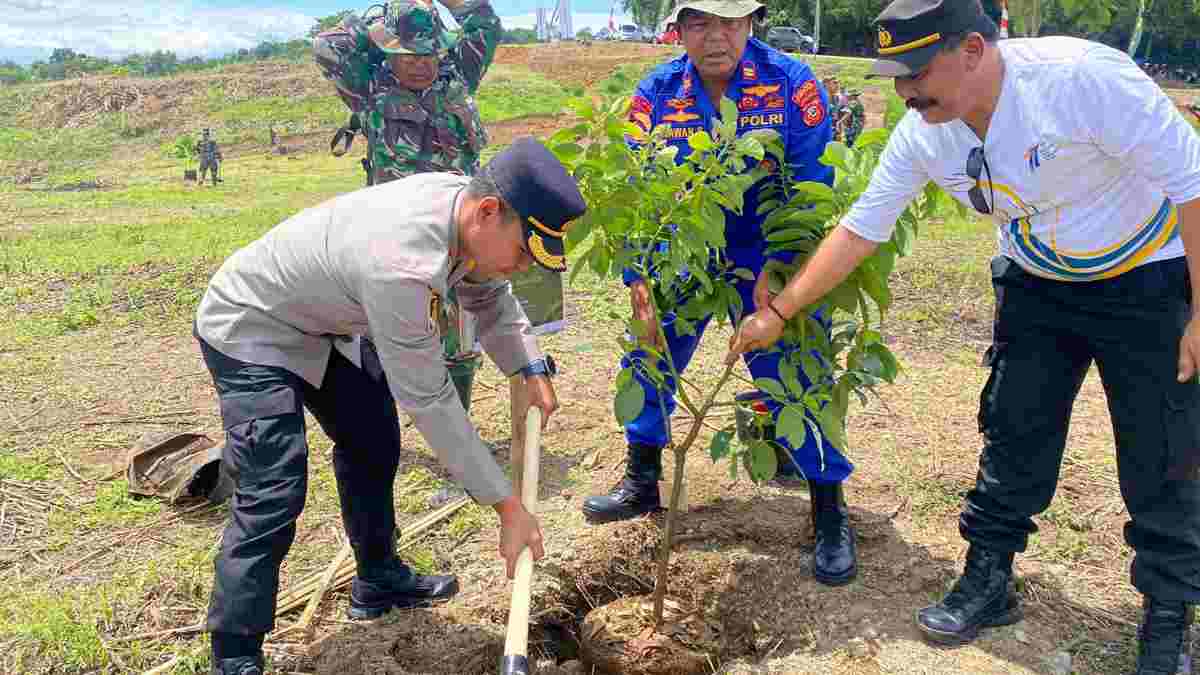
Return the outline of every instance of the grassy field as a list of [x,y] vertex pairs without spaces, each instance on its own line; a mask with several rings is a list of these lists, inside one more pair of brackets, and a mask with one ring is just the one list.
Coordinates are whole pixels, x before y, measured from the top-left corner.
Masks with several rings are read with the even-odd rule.
[[[319,149],[345,112],[320,80],[260,99],[224,75],[189,87],[187,122],[172,126],[169,116],[139,123],[109,112],[80,127],[41,129],[26,115],[31,89],[0,90],[0,112],[21,124],[0,129],[0,166],[10,178],[35,165],[35,181],[0,183],[0,487],[0,673],[140,672],[178,655],[172,673],[207,673],[207,637],[184,629],[203,619],[212,580],[212,562],[226,508],[183,509],[129,496],[123,472],[126,451],[144,432],[220,429],[215,400],[191,335],[191,317],[208,278],[225,257],[291,214],[362,185],[356,157],[335,158]],[[851,416],[857,469],[850,502],[862,529],[863,579],[842,592],[814,586],[804,575],[807,512],[782,523],[775,542],[753,546],[731,535],[730,556],[766,556],[797,580],[784,599],[813,609],[820,620],[800,630],[783,617],[762,616],[764,631],[781,639],[772,652],[722,665],[726,672],[802,672],[1049,673],[1056,652],[1071,654],[1074,672],[1114,674],[1130,670],[1137,599],[1125,581],[1129,555],[1119,539],[1123,510],[1117,490],[1103,393],[1093,375],[1079,399],[1060,492],[1019,566],[1030,618],[961,651],[925,648],[911,630],[912,609],[940,595],[962,561],[955,521],[963,492],[973,481],[979,444],[973,415],[984,376],[978,358],[990,339],[991,295],[986,263],[995,245],[993,229],[974,219],[924,222],[917,250],[894,271],[895,307],[883,329],[906,367],[902,381]],[[541,511],[550,551],[567,552],[579,528],[578,498],[607,487],[620,470],[623,440],[610,417],[616,330],[607,313],[625,308],[624,290],[584,273],[568,292],[569,329],[544,341],[569,374],[557,385],[564,408],[546,434],[545,502]],[[405,554],[419,569],[462,573],[465,597],[497,587],[492,514],[471,506]],[[285,583],[324,568],[339,544],[341,527],[327,440],[310,418],[310,488],[296,543],[284,566]],[[491,71],[477,99],[488,126],[559,114],[566,98],[584,91],[539,71],[507,64]],[[186,185],[167,150],[182,127],[191,128],[207,120],[231,147],[218,187]],[[397,494],[400,512],[419,515],[449,483],[414,429],[409,428]],[[699,457],[689,467],[693,505],[766,504],[791,498],[781,489],[728,484],[724,470]],[[473,415],[489,442],[508,438],[504,378],[490,365],[481,373]],[[265,128],[274,125],[319,139],[310,149],[282,157],[266,148]],[[626,93],[651,63],[646,60],[597,76],[589,92]],[[819,74],[835,73],[852,88],[878,86],[862,79],[866,61],[821,57],[813,65]],[[727,333],[715,329],[695,363],[697,379],[713,378]],[[303,649],[283,640],[268,653],[281,670],[305,670]],[[323,631],[342,631],[343,593],[319,612]],[[871,642],[865,655],[852,640]]]

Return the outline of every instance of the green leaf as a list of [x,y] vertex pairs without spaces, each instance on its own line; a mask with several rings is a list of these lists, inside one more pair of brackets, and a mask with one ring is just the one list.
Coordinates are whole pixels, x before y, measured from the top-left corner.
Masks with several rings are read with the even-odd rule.
[[571,98],[567,103],[567,107],[579,117],[588,122],[593,121],[595,117],[595,110],[591,99],[587,97]]
[[807,431],[804,410],[801,406],[790,405],[783,408],[780,413],[777,424],[777,435],[786,438],[793,447],[799,447],[803,445],[807,437]]
[[713,149],[715,145],[711,137],[707,132],[702,130],[694,134],[688,138],[688,143],[693,150],[702,152]]
[[891,131],[885,128],[876,128],[861,133],[855,140],[855,147],[860,150],[872,146],[886,143]]
[[765,154],[765,150],[762,144],[758,140],[753,137],[744,135],[740,137],[735,145],[735,149],[745,155],[751,157],[757,161],[761,161]]
[[[866,261],[858,267],[858,273],[863,289],[879,307],[881,314],[886,312],[891,302],[891,294],[886,280],[870,261]],[[869,318],[864,316],[864,320]]]
[[823,183],[812,181],[801,181],[793,184],[792,188],[797,194],[808,198],[814,202],[828,202],[835,200],[835,194],[832,188]]
[[848,148],[842,143],[838,141],[834,141],[827,144],[824,152],[818,161],[829,166],[832,166],[843,171],[848,171],[847,160]]
[[580,156],[584,151],[583,147],[575,143],[562,143],[554,147],[554,154],[564,164],[571,162]]
[[818,424],[825,439],[836,448],[844,452],[847,451],[844,421],[844,417],[839,417],[833,405],[826,405],[817,415]]
[[748,471],[752,480],[756,483],[764,483],[774,478],[778,470],[776,454],[773,446],[765,441],[754,441],[749,446],[749,461]]
[[723,121],[736,120],[738,116],[738,108],[734,101],[728,97],[722,96],[719,106],[720,114]]
[[774,231],[767,235],[766,240],[770,242],[776,242],[791,241],[811,237],[813,233],[811,229],[805,228],[788,228]]
[[771,211],[781,206],[782,202],[778,199],[773,199],[769,200],[765,200],[759,204],[756,211],[757,215],[762,215]]
[[713,462],[717,462],[730,453],[730,443],[733,433],[727,430],[720,430],[713,437],[709,447],[709,453]]
[[749,281],[754,281],[756,278],[753,272],[750,269],[742,267],[744,268],[736,268],[732,273],[739,278]]
[[786,401],[787,397],[786,393],[782,385],[778,381],[764,377],[754,378],[755,387],[761,391],[769,394],[778,401]]
[[633,422],[641,413],[645,404],[645,397],[642,387],[634,380],[631,384],[619,389],[614,400],[614,413],[618,422],[624,426]]
[[[568,285],[573,286],[577,277],[581,270],[586,269],[586,265],[577,263],[573,267],[569,276]],[[578,261],[582,262],[588,260],[595,252],[599,245],[598,242],[593,242],[592,247],[578,258]]]
[[803,394],[803,388],[799,381],[799,375],[797,367],[786,358],[781,358],[778,367],[780,379],[784,385],[785,389],[794,396],[798,396]]

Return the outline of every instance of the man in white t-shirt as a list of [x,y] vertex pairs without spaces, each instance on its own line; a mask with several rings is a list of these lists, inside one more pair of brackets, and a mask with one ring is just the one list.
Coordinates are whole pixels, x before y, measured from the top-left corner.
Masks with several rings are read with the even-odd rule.
[[730,357],[775,343],[787,318],[806,311],[891,236],[896,218],[929,180],[997,223],[999,254],[990,265],[996,297],[994,340],[984,359],[992,373],[981,395],[979,422],[985,441],[975,488],[967,495],[959,530],[970,544],[962,577],[942,602],[918,611],[917,624],[928,640],[956,645],[972,640],[982,627],[1008,624],[1020,618],[1018,598],[1011,588],[1013,559],[1036,529],[1031,517],[1045,510],[1054,495],[1073,402],[1092,363],[1098,364],[1115,430],[1120,487],[1130,516],[1124,539],[1133,549],[1132,584],[1145,595],[1137,674],[1186,673],[1192,605],[1200,600],[1200,431],[1200,322],[1192,314],[1200,299],[1189,280],[1200,276],[1200,139],[1162,91],[1125,54],[1100,44],[1067,37],[1002,40],[976,0],[895,0],[879,16],[876,75],[890,77],[910,109],[892,134],[866,191],[786,289],[743,321],[730,344]]

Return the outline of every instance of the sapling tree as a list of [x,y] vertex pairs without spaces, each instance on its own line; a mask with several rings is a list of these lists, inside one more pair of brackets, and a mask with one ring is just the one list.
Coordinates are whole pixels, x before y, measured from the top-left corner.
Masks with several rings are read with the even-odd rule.
[[[556,132],[546,143],[577,180],[589,210],[567,230],[567,249],[575,261],[571,281],[585,268],[606,279],[619,278],[627,268],[648,283],[655,318],[651,325],[614,312],[612,318],[623,322],[627,333],[616,341],[628,364],[617,374],[613,407],[617,420],[625,425],[637,417],[648,400],[634,373],[654,384],[665,420],[664,394],[671,389],[691,419],[680,437],[670,432],[667,447],[674,453],[674,478],[655,587],[654,629],[661,625],[669,559],[687,458],[714,407],[733,405],[733,396],[720,400],[730,379],[746,380],[729,364],[710,387],[680,374],[668,350],[653,346],[666,344],[664,321],[680,334],[694,334],[696,323],[710,316],[719,323],[749,313],[732,282],[755,279],[752,270],[737,267],[725,256],[725,212],[743,213],[745,191],[765,180],[756,209],[767,216],[763,229],[771,252],[790,251],[795,260],[766,267],[774,293],[799,269],[866,186],[881,149],[903,106],[892,100],[887,127],[862,134],[853,150],[838,142],[829,145],[820,161],[835,167],[835,186],[789,180],[781,137],[768,129],[736,135],[737,106],[727,97],[720,102],[721,119],[686,139],[692,152],[681,161],[664,124],[647,133],[627,120],[630,99],[621,97],[598,105],[588,98],[570,103],[580,123]],[[901,216],[895,235],[826,297],[789,320],[783,337],[797,347],[784,350],[778,381],[760,378],[751,383],[781,406],[775,422],[776,433],[799,446],[809,434],[843,449],[847,444],[845,421],[851,394],[864,398],[880,382],[893,382],[899,365],[879,333],[879,324],[892,301],[887,279],[897,257],[909,251],[920,220],[939,206],[938,192],[932,188]],[[712,436],[707,452],[714,461],[729,460],[730,476],[736,479],[740,464],[755,483],[770,480],[779,468],[770,439],[738,441],[732,423]]]

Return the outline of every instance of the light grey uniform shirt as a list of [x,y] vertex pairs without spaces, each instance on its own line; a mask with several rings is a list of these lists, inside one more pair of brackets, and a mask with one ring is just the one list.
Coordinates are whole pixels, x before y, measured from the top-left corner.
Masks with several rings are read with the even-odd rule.
[[442,463],[479,504],[490,505],[512,494],[511,485],[469,421],[443,362],[441,341],[437,333],[437,305],[453,286],[464,309],[477,316],[480,342],[501,371],[510,375],[542,355],[525,314],[506,281],[475,283],[467,279],[467,265],[453,257],[458,235],[453,216],[458,194],[470,179],[449,173],[426,173],[344,194],[296,214],[226,260],[211,281],[198,309],[196,325],[199,336],[220,353],[242,361],[285,368],[320,388],[335,341],[343,345],[355,335],[371,335],[392,393],[399,407],[409,414]]

